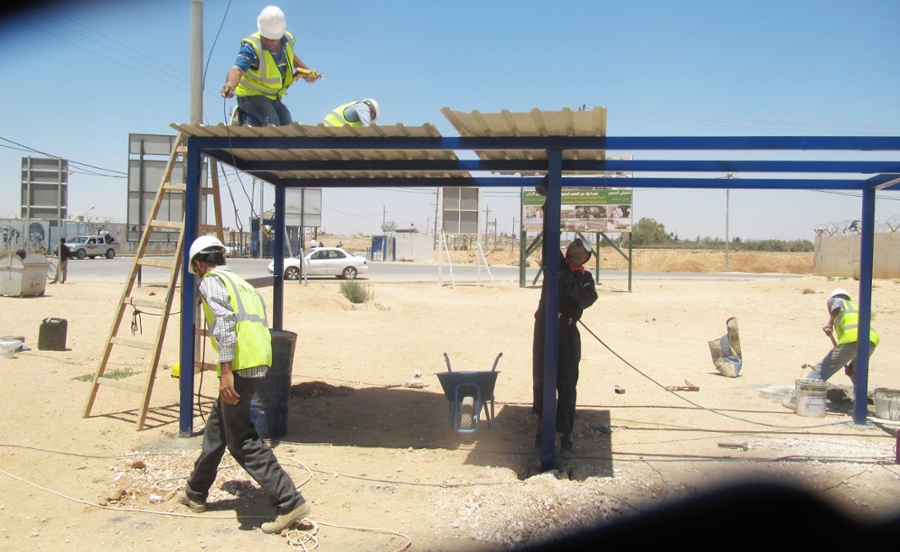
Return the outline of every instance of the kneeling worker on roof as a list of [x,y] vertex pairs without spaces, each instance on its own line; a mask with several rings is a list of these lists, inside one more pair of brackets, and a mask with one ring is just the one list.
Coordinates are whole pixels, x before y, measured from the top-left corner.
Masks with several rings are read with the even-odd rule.
[[304,80],[311,83],[318,79],[318,74],[306,66],[294,53],[294,36],[286,30],[286,20],[282,10],[274,6],[267,6],[258,17],[258,31],[243,40],[235,65],[229,71],[220,94],[226,98],[237,97],[241,123],[253,126],[266,126],[270,124],[283,126],[292,124],[291,114],[281,100],[294,80],[294,69],[301,69],[308,72]]
[[254,287],[225,266],[225,247],[216,237],[201,236],[191,245],[189,271],[201,278],[199,290],[212,335],[214,348],[218,350],[219,397],[214,403],[205,427],[202,448],[185,488],[178,493],[177,501],[198,513],[205,511],[209,490],[216,478],[220,462],[227,447],[234,459],[265,491],[277,512],[275,520],[261,524],[264,533],[277,533],[309,515],[312,509],[277,460],[272,450],[259,436],[251,420],[251,400],[272,362],[271,336],[266,317],[265,306],[261,297]]
[[352,102],[339,106],[326,116],[323,122],[327,126],[368,126],[376,120],[380,114],[379,104],[374,99],[366,99],[356,102]]

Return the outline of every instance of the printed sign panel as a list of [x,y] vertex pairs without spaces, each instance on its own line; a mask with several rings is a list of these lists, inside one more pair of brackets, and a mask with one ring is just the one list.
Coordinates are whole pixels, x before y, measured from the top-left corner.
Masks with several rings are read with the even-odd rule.
[[[560,230],[570,232],[631,232],[632,224],[632,189],[588,188],[564,188],[561,192],[561,215]],[[527,231],[543,231],[543,206],[546,198],[532,190],[524,192],[524,226]]]

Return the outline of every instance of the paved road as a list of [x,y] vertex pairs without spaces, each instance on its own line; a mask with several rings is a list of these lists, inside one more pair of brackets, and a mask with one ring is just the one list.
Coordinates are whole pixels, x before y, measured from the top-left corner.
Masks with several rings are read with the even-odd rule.
[[[124,283],[133,262],[133,257],[117,257],[111,260],[100,258],[92,260],[71,260],[68,264],[68,279],[71,283],[88,282],[115,282]],[[369,262],[370,271],[359,279],[372,282],[438,282],[439,266],[396,262]],[[743,280],[796,278],[800,275],[774,274],[708,273],[634,272],[633,280]],[[271,260],[245,259],[229,259],[229,265],[239,274],[247,278],[269,276],[266,266]],[[519,276],[518,267],[497,266],[489,268],[495,282],[518,282]],[[477,270],[475,266],[453,266],[453,277],[457,283],[473,283],[477,281]],[[599,282],[615,281],[627,286],[627,271],[613,270],[601,270]],[[144,267],[143,282],[165,282],[169,271]],[[527,269],[527,284],[531,283],[537,273],[536,268]],[[490,284],[490,276],[483,266],[481,277],[483,284]],[[449,269],[445,264],[443,282],[448,285],[451,281]],[[321,277],[310,280],[319,281],[336,281],[334,277]]]

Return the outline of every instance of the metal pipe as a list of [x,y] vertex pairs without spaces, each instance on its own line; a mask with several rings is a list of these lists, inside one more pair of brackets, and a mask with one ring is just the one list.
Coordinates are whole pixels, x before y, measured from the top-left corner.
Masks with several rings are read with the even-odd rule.
[[200,190],[202,166],[200,149],[191,147],[191,138],[188,138],[186,177],[186,187],[184,195],[185,208],[183,236],[184,241],[183,250],[181,308],[180,400],[179,423],[179,437],[191,437],[193,432],[193,412],[194,368],[195,356],[194,352],[195,332],[194,318],[196,285],[194,275],[190,273],[190,246],[198,236],[200,201]]
[[861,228],[860,268],[859,281],[859,321],[857,345],[858,349],[856,363],[856,372],[854,384],[855,397],[854,420],[856,424],[863,425],[867,424],[867,398],[869,358],[869,339],[871,324],[871,306],[874,250],[875,210],[876,190],[870,186],[864,190],[862,199]]
[[562,177],[562,149],[548,149],[547,198],[544,209],[545,233],[544,238],[546,254],[542,260],[546,267],[543,281],[545,302],[544,355],[543,364],[544,372],[543,391],[541,465],[542,472],[552,470],[555,464],[554,446],[557,398],[556,394],[558,365],[558,322],[559,305],[558,272],[560,268],[560,220]]

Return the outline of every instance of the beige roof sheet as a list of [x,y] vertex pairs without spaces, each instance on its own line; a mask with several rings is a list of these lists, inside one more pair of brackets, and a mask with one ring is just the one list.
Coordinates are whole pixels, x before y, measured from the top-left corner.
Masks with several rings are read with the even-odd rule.
[[[428,123],[415,127],[399,124],[391,126],[377,125],[366,127],[311,125],[292,124],[285,126],[252,127],[248,126],[227,126],[221,123],[214,126],[179,124],[173,123],[171,127],[189,137],[343,137],[441,137],[440,133],[435,126]],[[454,151],[447,150],[409,150],[379,149],[339,150],[235,149],[233,153],[236,159],[247,161],[336,160],[459,160]],[[271,171],[282,178],[399,178],[469,177],[469,173],[464,171]]]
[[[535,108],[529,112],[511,112],[505,109],[499,113],[482,113],[476,110],[469,113],[454,111],[445,106],[441,111],[462,137],[517,137],[521,136],[534,137],[554,136],[575,137],[606,137],[607,108],[596,107],[588,111],[573,111],[568,108],[558,111],[543,111]],[[485,160],[505,160],[509,159],[542,160],[548,159],[544,150],[488,150],[475,152],[479,158]],[[605,151],[595,150],[565,150],[562,157],[567,160],[605,160]]]

